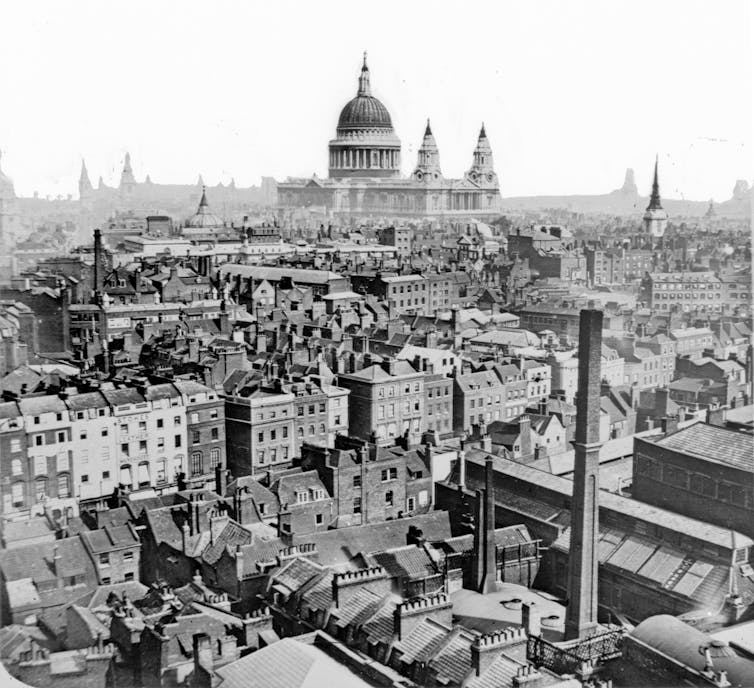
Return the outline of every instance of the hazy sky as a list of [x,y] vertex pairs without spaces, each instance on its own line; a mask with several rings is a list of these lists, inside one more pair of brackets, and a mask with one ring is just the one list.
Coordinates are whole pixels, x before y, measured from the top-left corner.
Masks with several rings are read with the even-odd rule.
[[626,167],[634,167],[640,192],[647,194],[655,151],[659,152],[663,196],[726,200],[737,178],[752,179],[754,164],[752,89],[752,13],[749,1],[689,0],[465,2],[329,2],[115,1],[5,0],[0,27],[0,139],[3,170],[13,178],[19,195],[76,193],[81,157],[85,157],[94,185],[101,174],[109,185],[117,183],[124,153],[130,150],[137,180],[149,173],[154,182],[191,183],[201,174],[208,184],[235,179],[238,186],[258,183],[260,177],[327,175],[327,141],[333,137],[339,110],[355,94],[362,51],[368,50],[373,93],[387,105],[403,145],[403,172],[412,171],[426,118],[431,118],[445,176],[458,176],[468,168],[481,121],[485,122],[504,196],[516,195],[607,192],[621,185]]

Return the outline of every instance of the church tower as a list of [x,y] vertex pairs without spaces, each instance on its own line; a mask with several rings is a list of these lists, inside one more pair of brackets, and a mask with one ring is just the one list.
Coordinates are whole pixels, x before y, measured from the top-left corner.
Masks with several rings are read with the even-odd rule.
[[418,152],[417,165],[413,173],[414,180],[426,182],[436,181],[442,178],[442,173],[440,168],[439,151],[430,126],[430,122],[428,118],[422,143]]
[[663,208],[661,204],[658,176],[658,160],[656,156],[653,182],[651,195],[649,203],[643,218],[644,232],[654,237],[663,237],[666,228],[668,217],[667,213]]
[[81,171],[78,185],[79,189],[79,197],[81,201],[89,199],[93,192],[93,187],[91,183],[85,161],[82,157]]
[[494,170],[493,156],[491,147],[485,131],[484,124],[482,124],[477,144],[473,154],[473,160],[471,168],[466,174],[466,178],[476,183],[487,185],[493,185],[497,186],[497,176]]
[[133,192],[136,185],[136,181],[132,170],[131,163],[130,153],[127,152],[125,156],[124,165],[121,176],[119,187],[122,195],[130,196]]

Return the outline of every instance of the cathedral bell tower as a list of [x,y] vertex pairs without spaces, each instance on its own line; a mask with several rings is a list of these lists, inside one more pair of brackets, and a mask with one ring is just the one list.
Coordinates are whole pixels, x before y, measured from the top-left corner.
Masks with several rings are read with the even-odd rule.
[[122,195],[130,196],[133,192],[136,185],[136,182],[131,165],[130,153],[127,152],[125,156],[124,165],[121,175],[120,184],[119,188]]
[[442,173],[440,168],[439,151],[432,132],[428,118],[422,143],[418,152],[417,165],[413,173],[413,178],[417,181],[426,183],[442,179]]
[[498,183],[497,175],[494,170],[494,166],[492,150],[485,129],[484,124],[482,124],[477,144],[473,154],[473,161],[470,170],[465,174],[465,178],[480,186],[493,186],[497,187]]

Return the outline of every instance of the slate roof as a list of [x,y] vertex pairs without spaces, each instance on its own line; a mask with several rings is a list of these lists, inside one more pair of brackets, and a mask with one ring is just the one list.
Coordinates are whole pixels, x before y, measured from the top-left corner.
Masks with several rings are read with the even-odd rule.
[[655,444],[665,448],[684,453],[712,462],[726,465],[749,472],[754,473],[754,435],[744,433],[700,422],[679,430],[656,441]]
[[104,527],[91,531],[83,531],[80,535],[82,539],[93,553],[109,552],[118,549],[129,547],[135,547],[141,544],[138,536],[130,525],[114,526],[105,525]]
[[[51,542],[37,543],[16,547],[0,552],[0,568],[6,581],[30,578],[35,581],[48,581],[88,573],[93,581],[95,577],[93,565],[79,537],[75,536]],[[56,551],[59,557],[57,567],[53,567],[53,556]]]
[[438,572],[438,568],[427,551],[422,547],[414,545],[410,545],[402,547],[373,553],[367,557],[370,566],[380,565],[387,571],[389,576],[395,578],[405,578],[414,579],[433,575]]
[[216,669],[215,673],[221,679],[218,688],[252,688],[256,686],[267,688],[320,688],[324,686],[348,686],[352,688],[366,688],[370,685],[314,645],[306,644],[299,639],[285,638],[225,666]]
[[348,568],[352,559],[358,555],[381,551],[405,544],[409,527],[413,525],[422,530],[425,538],[430,541],[438,541],[451,537],[449,515],[447,511],[434,511],[423,515],[371,524],[342,528],[301,536],[293,535],[293,544],[312,543],[317,546],[318,560],[323,566],[344,567]]
[[[728,529],[694,519],[613,493],[602,490],[600,494],[600,507],[625,516],[653,524],[661,524],[666,528],[698,540],[708,542],[723,548],[729,548],[731,543],[731,533]],[[497,456],[494,463],[494,471],[524,483],[540,485],[547,490],[569,497],[573,489],[573,481]],[[496,488],[495,492],[497,500],[509,507],[509,501],[512,497],[518,500],[526,500],[527,506],[537,506],[549,513],[551,519],[562,511],[540,500],[532,500],[513,492]],[[467,461],[483,466],[487,453],[478,450],[469,450],[466,455]],[[754,545],[754,541],[745,535],[737,533],[738,547],[750,546]],[[725,431],[736,435],[734,431]]]

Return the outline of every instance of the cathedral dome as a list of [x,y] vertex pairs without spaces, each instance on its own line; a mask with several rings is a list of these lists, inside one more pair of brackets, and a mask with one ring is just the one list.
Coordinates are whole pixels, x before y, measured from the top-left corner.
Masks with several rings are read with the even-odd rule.
[[338,121],[337,130],[345,132],[356,130],[385,129],[392,132],[392,123],[390,115],[383,103],[371,94],[369,70],[366,63],[366,54],[365,54],[360,76],[358,89],[356,97],[349,101],[342,110]]
[[329,148],[330,159],[329,174],[330,178],[359,177],[396,177],[400,175],[400,141],[395,134],[389,112],[382,102],[371,94],[370,83],[370,75],[365,55],[359,78],[357,95],[344,106],[341,112],[336,129],[336,138],[330,141]]
[[378,99],[370,95],[356,95],[342,110],[338,122],[338,129],[351,129],[392,128],[391,118],[387,109]]

